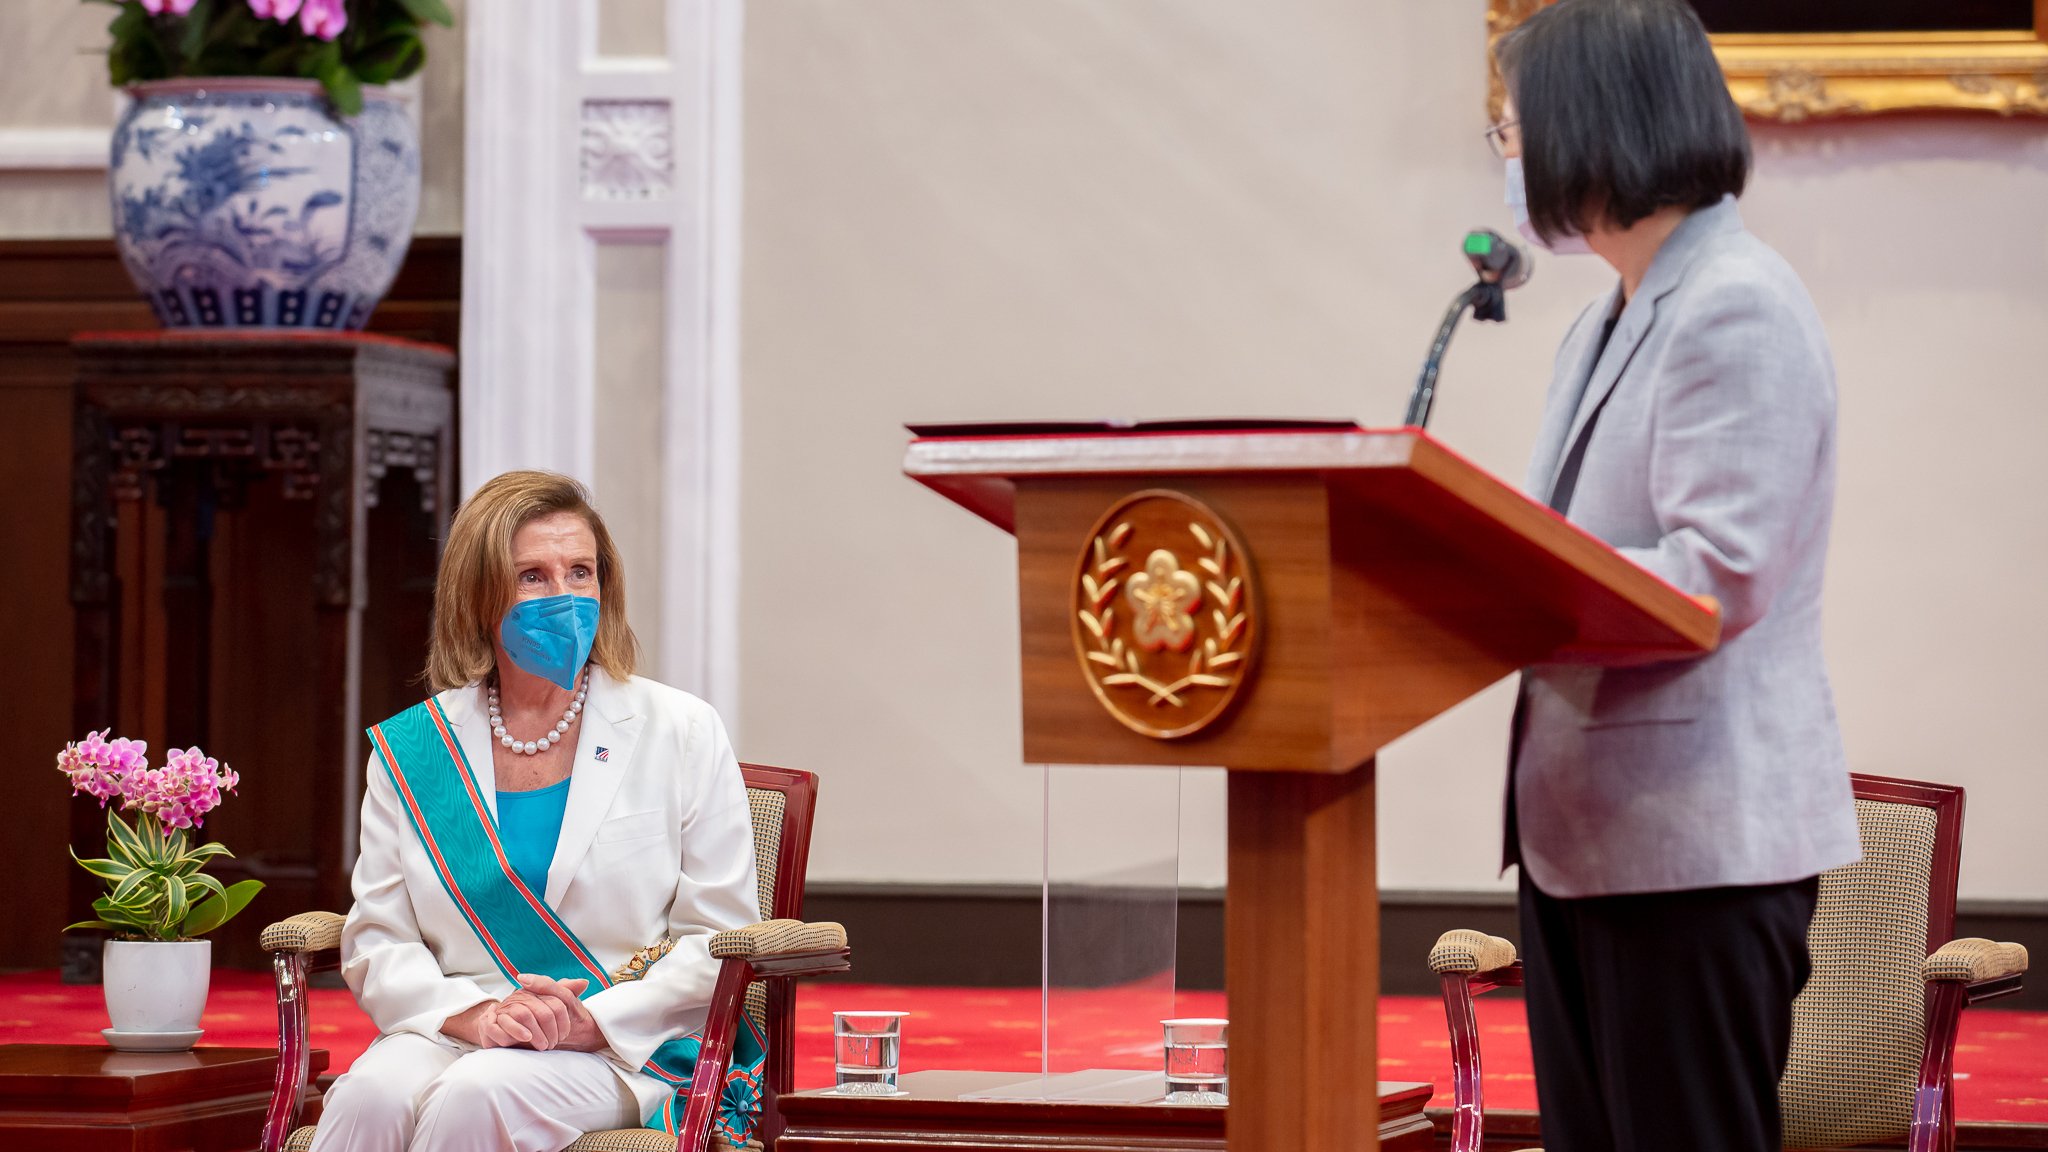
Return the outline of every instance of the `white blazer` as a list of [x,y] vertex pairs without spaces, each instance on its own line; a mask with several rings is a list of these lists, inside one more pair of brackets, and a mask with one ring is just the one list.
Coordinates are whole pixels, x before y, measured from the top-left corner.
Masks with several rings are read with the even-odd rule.
[[[711,706],[686,693],[637,676],[621,682],[592,667],[588,699],[579,724],[564,819],[544,897],[608,972],[665,935],[678,942],[640,981],[620,983],[585,1000],[646,1114],[671,1090],[638,1071],[663,1041],[703,1026],[718,967],[707,951],[711,934],[759,921],[752,827],[743,779],[723,725]],[[362,812],[361,853],[352,876],[355,901],[342,934],[343,976],[382,1034],[413,1032],[450,1043],[438,1030],[449,1016],[516,990],[499,971],[440,882],[381,763],[372,754]],[[490,758],[493,740],[480,686],[474,684],[437,695],[495,816],[497,798]]]

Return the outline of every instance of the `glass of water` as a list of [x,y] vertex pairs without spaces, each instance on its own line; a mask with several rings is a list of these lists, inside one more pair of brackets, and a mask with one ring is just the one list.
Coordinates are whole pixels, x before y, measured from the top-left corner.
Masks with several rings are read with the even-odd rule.
[[1228,1020],[1215,1018],[1182,1018],[1162,1021],[1164,1040],[1165,1102],[1175,1104],[1225,1104],[1228,1099]]
[[898,1093],[898,1086],[901,1021],[908,1013],[891,1011],[834,1012],[836,1094],[890,1096]]

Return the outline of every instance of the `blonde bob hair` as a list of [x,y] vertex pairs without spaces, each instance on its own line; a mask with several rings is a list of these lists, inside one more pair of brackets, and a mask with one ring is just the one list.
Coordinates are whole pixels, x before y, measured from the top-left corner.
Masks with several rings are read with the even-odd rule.
[[563,513],[579,515],[589,526],[597,544],[597,575],[600,592],[600,618],[590,661],[618,680],[632,675],[638,659],[638,643],[627,621],[623,565],[612,539],[582,484],[563,474],[530,470],[503,473],[482,485],[463,502],[455,517],[441,558],[435,590],[433,628],[424,678],[434,693],[488,679],[496,670],[495,640],[501,621],[516,599],[513,541],[518,530],[531,521]]

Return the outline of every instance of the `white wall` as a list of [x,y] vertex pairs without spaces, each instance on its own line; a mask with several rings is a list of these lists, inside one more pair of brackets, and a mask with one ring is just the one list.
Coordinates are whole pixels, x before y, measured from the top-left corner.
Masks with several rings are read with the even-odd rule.
[[[1225,414],[1340,415],[1394,422],[1439,310],[1462,285],[1456,243],[1469,225],[1505,226],[1500,171],[1485,145],[1482,0],[1116,0],[778,0],[749,10],[744,308],[744,751],[826,773],[812,874],[822,880],[1035,881],[1041,780],[1019,762],[1013,566],[1009,540],[899,476],[903,420]],[[1827,633],[1847,740],[1857,769],[1964,783],[1972,796],[1963,891],[1970,897],[2048,898],[2048,847],[2037,831],[2048,788],[2035,730],[2048,645],[2048,519],[2035,506],[2048,464],[2033,442],[2048,423],[2048,217],[2048,123],[1909,119],[1756,131],[1758,167],[1746,217],[1804,273],[1831,330],[1841,375],[1843,459]],[[1499,686],[1390,750],[1381,762],[1381,880],[1390,888],[1492,888],[1509,690]],[[1496,472],[1519,478],[1556,341],[1575,312],[1609,280],[1597,260],[1544,261],[1506,326],[1466,330],[1447,365],[1434,431]],[[1189,786],[1190,880],[1220,881],[1220,791],[1212,777]]]

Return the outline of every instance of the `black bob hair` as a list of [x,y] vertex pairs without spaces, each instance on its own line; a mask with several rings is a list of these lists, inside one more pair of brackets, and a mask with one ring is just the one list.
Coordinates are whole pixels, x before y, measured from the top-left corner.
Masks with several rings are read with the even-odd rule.
[[1706,207],[1744,189],[1751,163],[1750,139],[1698,16],[1684,0],[1559,0],[1502,37],[1495,56],[1517,110],[1529,217],[1545,239],[1588,232],[1597,220],[1625,229],[1665,206]]

